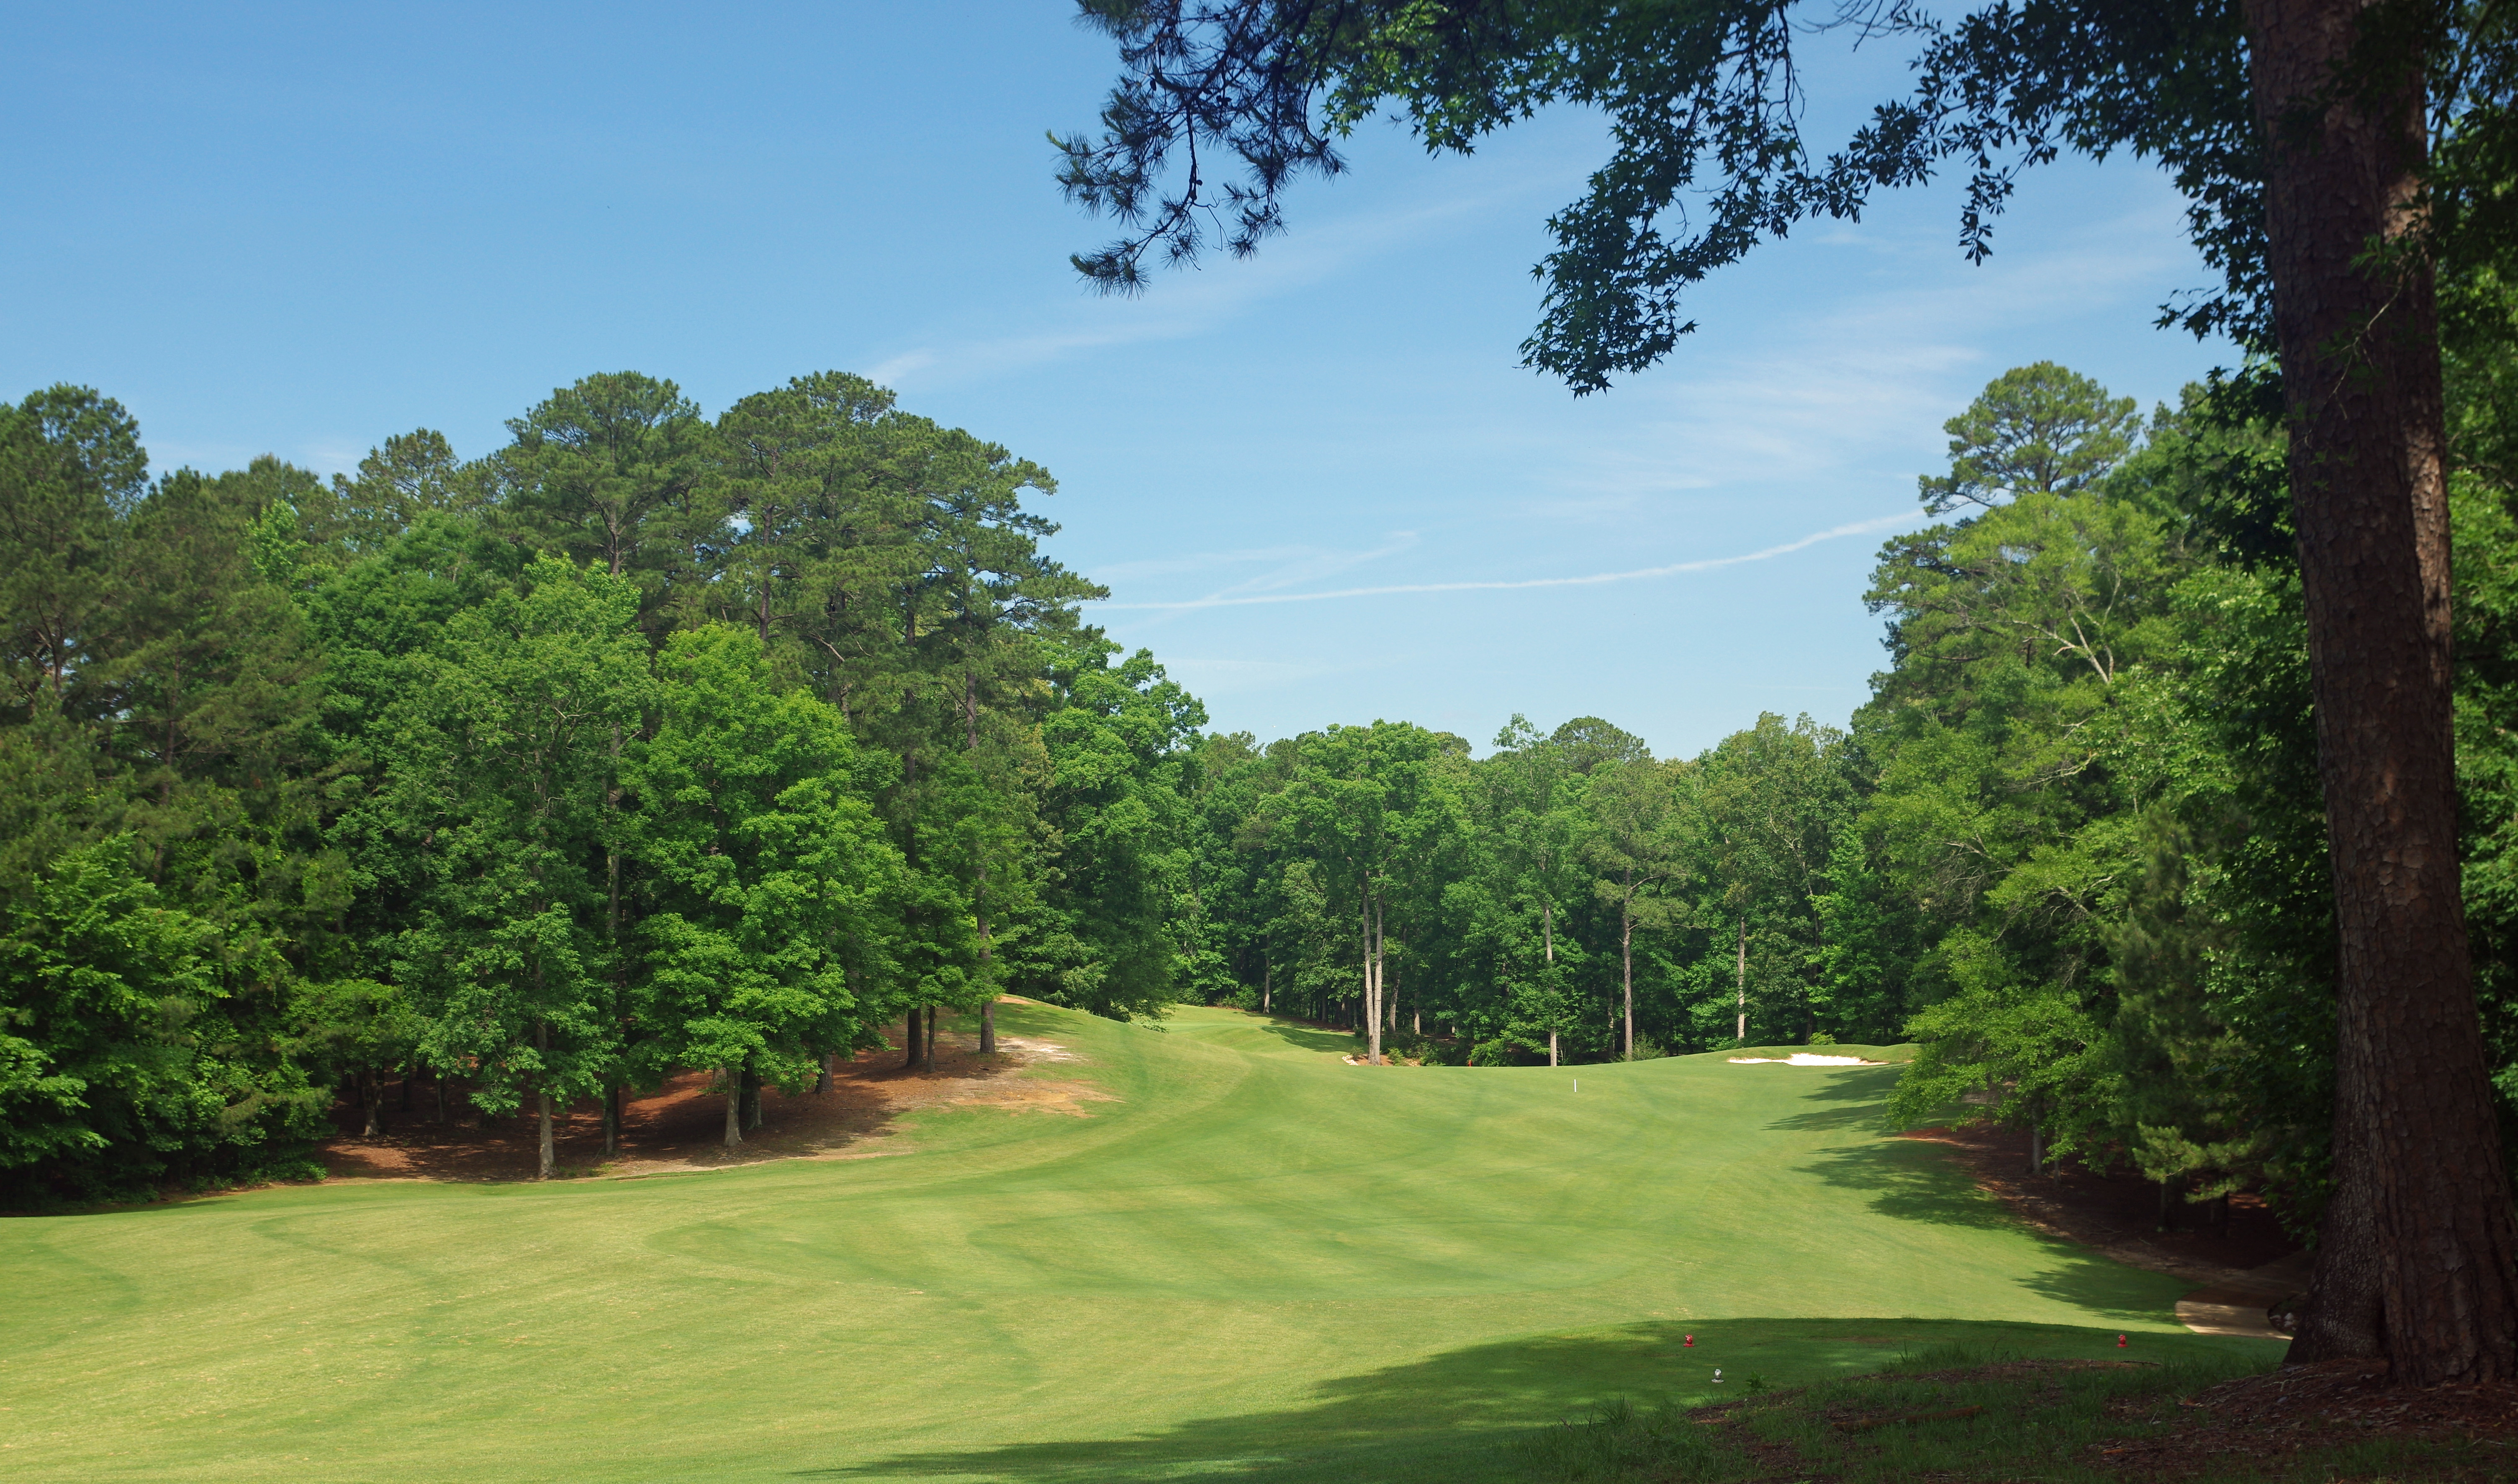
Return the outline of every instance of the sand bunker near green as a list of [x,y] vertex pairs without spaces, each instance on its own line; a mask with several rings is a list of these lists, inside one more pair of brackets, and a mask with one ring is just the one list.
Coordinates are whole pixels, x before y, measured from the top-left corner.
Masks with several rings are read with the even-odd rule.
[[788,1161],[641,1178],[501,1184],[380,1181],[261,1191],[135,1210],[0,1220],[0,1477],[35,1481],[1140,1480],[1212,1475],[1291,1480],[1512,1479],[1513,1436],[1610,1401],[1708,1398],[1753,1375],[1776,1386],[1856,1372],[1951,1339],[2040,1355],[2275,1360],[2272,1342],[2186,1333],[2173,1311],[2185,1285],[2030,1233],[1928,1145],[1882,1131],[1894,1066],[1733,1066],[1722,1054],[1570,1069],[1368,1068],[1345,1064],[1350,1038],[1232,1011],[1185,1009],[1160,1027],[1121,1026],[1041,1006],[1001,1006],[1005,1028],[1070,1054],[1036,1075],[1093,1081],[1111,1097],[1063,1115],[999,1106],[912,1110],[876,1157]]

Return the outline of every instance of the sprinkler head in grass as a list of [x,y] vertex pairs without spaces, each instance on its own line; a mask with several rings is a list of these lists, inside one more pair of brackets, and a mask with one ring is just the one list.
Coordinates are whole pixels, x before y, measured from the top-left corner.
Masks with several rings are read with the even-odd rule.
[[1722,1383],[1722,1375],[1720,1369],[1716,1368],[1714,1372],[1712,1379],[1714,1384],[1718,1384]]

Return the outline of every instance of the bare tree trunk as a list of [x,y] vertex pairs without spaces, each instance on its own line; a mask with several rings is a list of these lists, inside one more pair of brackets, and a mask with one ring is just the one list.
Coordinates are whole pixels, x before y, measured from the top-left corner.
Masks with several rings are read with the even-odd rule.
[[920,1064],[920,1031],[921,1022],[919,1009],[913,1007],[905,1013],[905,1056],[903,1064],[903,1069],[915,1069]]
[[622,1088],[616,1083],[605,1088],[602,1100],[603,1154],[608,1158],[616,1155],[618,1150],[622,1111]]
[[1367,899],[1367,976],[1368,1064],[1375,1066],[1382,1065],[1380,916],[1377,895],[1368,890]]
[[[1554,986],[1552,972],[1553,960],[1552,930],[1552,904],[1542,900],[1542,935],[1544,961],[1550,971],[1549,982],[1551,996]],[[1551,1025],[1548,1036],[1548,1064],[1551,1068],[1560,1065],[1559,1044],[1559,1031]]]
[[723,1073],[726,1099],[723,1137],[724,1146],[729,1150],[738,1149],[743,1142],[741,1106],[744,1071],[740,1065],[725,1068]]
[[2334,1182],[2293,1360],[2385,1355],[2396,1384],[2470,1382],[2518,1376],[2518,1231],[2482,1048],[2457,862],[2450,631],[2450,558],[2437,303],[2427,263],[2411,252],[2382,263],[2366,258],[2373,241],[2404,242],[2420,229],[2424,81],[2411,61],[2397,84],[2351,70],[2376,0],[2243,0],[2255,109],[2268,134],[2268,257],[2290,436],[2288,462],[2307,614],[2315,711],[2339,928]]
[[1746,1043],[1745,981],[1746,977],[1746,920],[1744,911],[1740,919],[1738,944],[1736,1004],[1737,1014],[1737,1026],[1734,1038],[1744,1047]]
[[1273,1014],[1273,963],[1263,963],[1263,1014]]
[[925,1012],[925,1022],[921,1064],[923,1069],[932,1072],[934,1067],[939,1007],[930,1005]]
[[361,1088],[366,1117],[362,1137],[374,1138],[382,1135],[381,1088],[376,1085],[372,1071],[363,1070],[354,1074]]
[[1627,895],[1621,901],[1622,967],[1624,1025],[1623,1060],[1631,1061],[1633,1057],[1634,1027],[1631,953],[1631,870],[1627,873]]
[[550,1179],[555,1171],[555,1154],[552,1106],[547,1086],[548,1077],[547,1055],[549,1042],[547,1022],[537,1021],[537,1049],[543,1053],[543,1085],[537,1092],[539,1130],[539,1158],[538,1179]]
[[443,1071],[434,1076],[436,1110],[435,1122],[442,1125],[447,1121],[446,1089],[446,1079]]
[[742,1081],[743,1120],[747,1130],[758,1129],[762,1122],[760,1078],[757,1070],[747,1065]]
[[826,1095],[831,1089],[834,1080],[837,1056],[837,1052],[827,1052],[822,1056],[814,1089],[815,1096]]

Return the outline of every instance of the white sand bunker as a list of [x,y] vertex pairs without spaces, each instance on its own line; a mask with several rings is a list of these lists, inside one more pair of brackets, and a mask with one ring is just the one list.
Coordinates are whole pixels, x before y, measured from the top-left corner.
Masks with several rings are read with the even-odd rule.
[[1734,1057],[1726,1060],[1734,1064],[1777,1064],[1807,1067],[1816,1066],[1878,1066],[1886,1064],[1851,1056],[1839,1056],[1801,1052],[1785,1058]]

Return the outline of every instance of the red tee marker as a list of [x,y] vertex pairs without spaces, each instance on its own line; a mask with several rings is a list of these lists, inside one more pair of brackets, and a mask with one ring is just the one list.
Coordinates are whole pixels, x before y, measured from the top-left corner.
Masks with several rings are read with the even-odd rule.
[[1694,1338],[1692,1333],[1684,1335],[1683,1343],[1685,1347],[1692,1347],[1694,1343]]
[[2120,1332],[2117,1343],[2119,1348],[2126,1348],[2128,1345],[2128,1336]]

